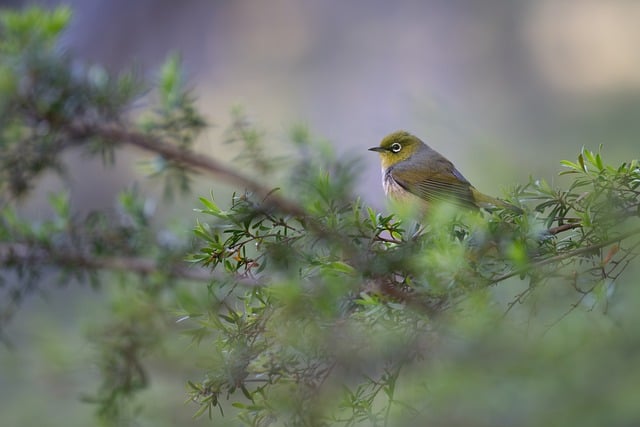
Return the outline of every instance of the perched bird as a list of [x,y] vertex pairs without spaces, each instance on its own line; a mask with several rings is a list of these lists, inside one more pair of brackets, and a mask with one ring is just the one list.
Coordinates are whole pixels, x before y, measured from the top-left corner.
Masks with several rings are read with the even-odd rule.
[[402,200],[416,196],[424,202],[427,208],[431,204],[446,201],[461,207],[474,209],[498,207],[511,209],[520,212],[519,208],[480,192],[470,184],[468,180],[460,173],[450,161],[427,145],[417,137],[405,131],[397,131],[385,137],[378,146],[368,149],[379,153],[381,162],[383,186],[386,194],[396,200]]

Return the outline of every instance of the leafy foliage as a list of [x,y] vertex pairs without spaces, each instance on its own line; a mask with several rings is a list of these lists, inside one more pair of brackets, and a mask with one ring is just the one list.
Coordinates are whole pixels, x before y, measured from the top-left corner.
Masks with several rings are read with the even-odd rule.
[[[326,188],[332,184],[322,172],[330,165],[316,164],[305,167],[306,175],[296,170],[295,181],[285,186],[301,192],[292,197],[304,201],[318,228],[308,227],[309,218],[288,217],[264,211],[252,195],[235,196],[229,210],[220,209],[212,199],[202,199],[202,213],[214,218],[214,222],[200,222],[194,231],[204,244],[192,261],[224,270],[228,278],[210,285],[216,303],[205,312],[185,312],[195,323],[194,335],[201,344],[209,336],[220,358],[201,383],[191,383],[193,400],[201,404],[200,414],[222,404],[223,400],[242,390],[234,405],[242,410],[241,417],[248,425],[267,425],[276,419],[290,425],[382,425],[391,422],[392,405],[417,414],[423,411],[393,397],[400,371],[416,369],[428,355],[437,339],[438,317],[461,310],[470,298],[490,299],[490,287],[517,274],[528,286],[509,303],[509,309],[537,296],[537,290],[547,284],[573,291],[564,294],[574,308],[584,301],[588,309],[596,305],[605,308],[614,294],[615,279],[637,255],[638,239],[626,245],[620,242],[640,233],[637,222],[639,172],[636,162],[616,168],[603,165],[601,156],[583,149],[580,159],[587,158],[593,169],[568,162],[562,163],[579,176],[567,190],[554,190],[541,180],[515,190],[512,199],[539,201],[524,217],[502,210],[486,216],[451,211],[449,206],[431,213],[422,226],[412,227],[410,218],[384,217],[356,202],[330,198],[345,191]],[[283,388],[296,398],[283,408],[271,406]],[[340,170],[348,167],[332,157],[330,167]],[[342,402],[330,398],[341,387]],[[561,238],[553,234],[564,230]]]
[[[326,141],[316,140],[303,125],[292,128],[286,160],[267,156],[266,133],[253,125],[239,109],[234,110],[226,141],[242,144],[241,160],[262,176],[259,184],[192,152],[192,144],[206,124],[185,87],[177,56],[171,56],[162,68],[152,96],[155,104],[135,121],[125,113],[144,88],[130,73],[115,78],[99,67],[82,65],[57,49],[57,38],[71,17],[68,8],[49,12],[34,7],[21,13],[3,12],[0,49],[0,203],[0,248],[4,297],[2,327],[25,299],[37,290],[45,268],[61,271],[61,285],[73,278],[117,289],[110,320],[92,331],[101,378],[97,391],[85,397],[107,424],[123,424],[135,411],[134,397],[150,383],[145,359],[175,337],[175,319],[204,354],[198,378],[185,379],[188,402],[195,403],[194,414],[250,425],[537,425],[541,424],[628,425],[639,416],[634,395],[638,374],[626,372],[639,360],[640,344],[632,326],[638,319],[635,304],[640,296],[622,276],[639,254],[640,168],[634,159],[617,167],[606,164],[602,154],[583,149],[576,162],[562,161],[568,188],[558,189],[538,178],[513,189],[507,199],[525,211],[461,212],[443,204],[420,216],[408,206],[394,206],[394,214],[384,215],[369,208],[354,193],[357,160],[337,156]],[[66,193],[51,197],[54,218],[35,224],[19,217],[15,204],[18,196],[25,197],[45,170],[64,171],[60,153],[76,146],[109,160],[117,148],[130,143],[158,156],[148,163],[152,174],[168,178],[167,187],[187,192],[194,168],[244,188],[226,205],[212,196],[201,198],[191,243],[154,224],[144,196],[133,189],[119,195],[116,214],[100,212],[78,217]],[[618,311],[616,321],[625,326],[615,331],[607,321],[612,306]],[[594,333],[603,323],[610,333],[604,337]],[[570,334],[565,334],[555,325],[561,321]]]

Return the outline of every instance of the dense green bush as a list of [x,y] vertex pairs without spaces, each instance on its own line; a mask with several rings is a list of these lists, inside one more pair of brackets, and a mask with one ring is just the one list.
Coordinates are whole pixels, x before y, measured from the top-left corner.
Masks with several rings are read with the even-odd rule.
[[[71,16],[68,8],[47,12],[35,7],[20,13],[2,12],[0,51],[0,254],[3,292],[1,326],[6,325],[25,299],[38,291],[42,270],[53,266],[61,272],[60,284],[76,279],[99,286],[121,286],[122,298],[113,306],[112,319],[92,336],[100,354],[101,383],[87,401],[96,404],[102,421],[121,424],[136,395],[149,384],[144,358],[175,337],[175,320],[205,356],[198,377],[184,379],[194,414],[249,425],[632,425],[640,419],[637,387],[640,340],[634,330],[640,298],[632,273],[640,242],[640,169],[635,159],[618,166],[607,165],[600,153],[582,149],[576,162],[561,162],[569,181],[564,190],[537,179],[511,189],[506,199],[524,208],[522,214],[498,209],[492,212],[458,212],[445,205],[418,219],[409,207],[396,206],[393,215],[383,215],[366,206],[354,193],[357,159],[341,159],[300,125],[292,128],[286,160],[269,158],[263,144],[271,143],[236,111],[228,137],[245,154],[235,169],[192,150],[192,143],[207,124],[184,87],[177,58],[170,56],[153,91],[156,104],[133,120],[126,108],[148,89],[130,73],[113,77],[99,66],[82,64],[57,48],[57,40]],[[65,172],[60,154],[77,148],[112,162],[114,150],[130,145],[156,156],[148,164],[172,191],[188,192],[194,171],[215,176],[237,190],[229,202],[210,195],[199,199],[199,218],[188,241],[159,242],[142,194],[132,190],[118,196],[119,215],[97,212],[78,218],[65,194],[50,199],[56,218],[36,224],[20,218],[15,209],[18,197],[26,197],[43,171]],[[259,182],[237,169],[260,171]]]

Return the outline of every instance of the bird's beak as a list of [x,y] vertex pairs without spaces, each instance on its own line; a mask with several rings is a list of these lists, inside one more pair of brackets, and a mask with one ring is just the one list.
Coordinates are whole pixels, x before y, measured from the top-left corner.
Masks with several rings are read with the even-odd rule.
[[378,146],[376,147],[372,147],[368,149],[369,151],[382,152],[387,151],[383,148]]

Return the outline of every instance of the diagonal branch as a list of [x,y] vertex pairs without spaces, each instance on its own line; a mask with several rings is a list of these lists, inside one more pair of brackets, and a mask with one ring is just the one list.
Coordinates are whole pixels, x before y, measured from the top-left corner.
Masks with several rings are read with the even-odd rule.
[[85,138],[93,136],[98,136],[114,143],[125,143],[146,151],[155,153],[165,158],[183,165],[189,168],[203,171],[229,183],[242,186],[265,199],[265,203],[274,207],[282,212],[295,216],[306,216],[305,210],[297,204],[273,192],[273,189],[263,185],[241,174],[206,155],[182,148],[140,132],[128,130],[117,124],[93,124],[76,123],[67,125],[66,129],[73,138]]
[[263,198],[263,203],[283,213],[304,219],[305,225],[319,237],[324,238],[330,238],[341,244],[344,250],[355,258],[358,251],[346,236],[330,229],[317,219],[309,215],[302,206],[276,193],[273,189],[245,176],[222,164],[213,158],[175,145],[143,133],[129,130],[116,123],[104,124],[87,124],[79,122],[66,124],[64,128],[72,138],[78,139],[96,136],[106,139],[115,144],[122,143],[131,145],[145,151],[151,152],[190,168],[202,171],[219,178],[228,183],[242,186]]

